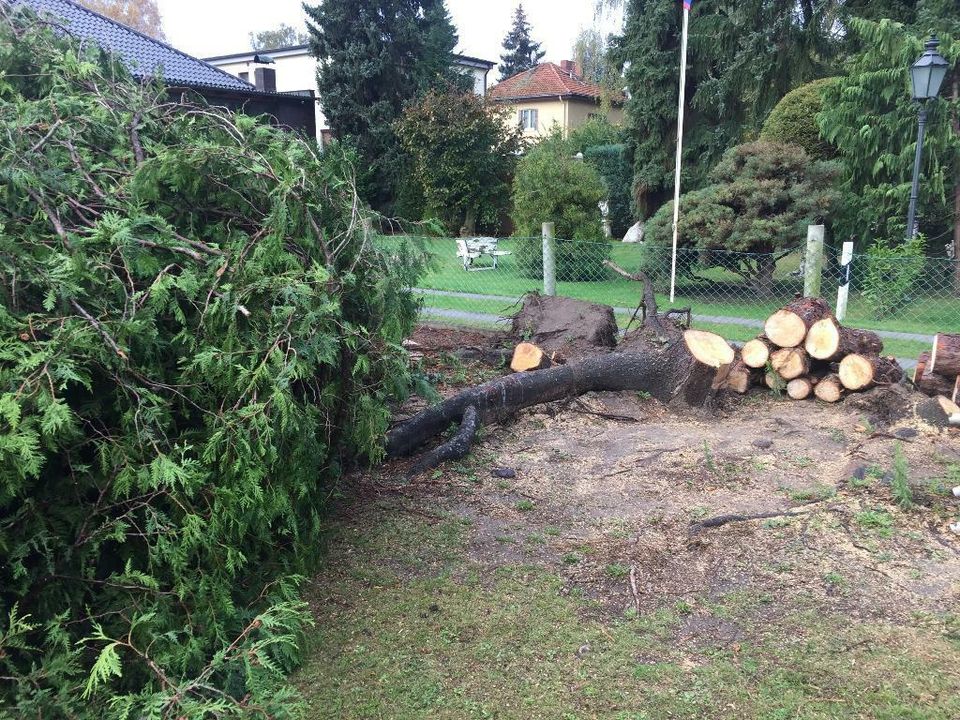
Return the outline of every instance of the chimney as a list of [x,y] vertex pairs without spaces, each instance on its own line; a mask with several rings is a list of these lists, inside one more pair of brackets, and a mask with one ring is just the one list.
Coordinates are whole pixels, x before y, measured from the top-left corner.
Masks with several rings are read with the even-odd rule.
[[579,64],[574,61],[568,60],[562,60],[560,63],[561,70],[575,79],[580,79],[580,71]]
[[258,91],[276,93],[276,70],[271,68],[264,68],[258,67],[254,69],[254,84]]

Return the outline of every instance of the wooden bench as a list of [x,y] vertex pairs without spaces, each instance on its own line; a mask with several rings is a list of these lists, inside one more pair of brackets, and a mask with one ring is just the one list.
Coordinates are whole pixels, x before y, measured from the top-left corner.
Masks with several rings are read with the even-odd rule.
[[[499,257],[510,255],[510,251],[498,249],[498,239],[491,237],[462,237],[456,239],[457,245],[457,257],[461,260],[464,270],[485,270],[496,269]],[[472,267],[473,261],[487,255],[492,259],[492,265],[481,267]]]

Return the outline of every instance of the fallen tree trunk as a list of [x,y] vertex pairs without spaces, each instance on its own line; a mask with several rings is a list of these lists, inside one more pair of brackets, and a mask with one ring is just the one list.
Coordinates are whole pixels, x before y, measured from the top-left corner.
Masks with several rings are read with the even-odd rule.
[[827,316],[812,324],[807,334],[804,345],[807,353],[814,359],[832,361],[838,361],[849,354],[879,355],[883,348],[882,339],[873,331],[842,327],[833,316]]
[[876,384],[894,384],[902,378],[902,370],[894,359],[881,357],[856,354],[849,354],[840,362],[838,372],[839,378],[844,387],[850,390],[861,390]]
[[803,343],[809,329],[815,322],[831,315],[830,309],[826,302],[819,298],[813,297],[797,298],[783,308],[777,311],[766,320],[764,327],[764,333],[771,342],[780,347],[786,348],[797,347]]
[[929,372],[949,377],[955,377],[960,374],[960,334],[937,333],[934,338],[928,368]]

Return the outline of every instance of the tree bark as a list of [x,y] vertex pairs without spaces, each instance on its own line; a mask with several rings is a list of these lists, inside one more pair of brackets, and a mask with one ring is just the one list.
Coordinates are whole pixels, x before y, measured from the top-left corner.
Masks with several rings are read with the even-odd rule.
[[799,346],[803,343],[809,329],[814,323],[830,315],[831,311],[826,302],[819,298],[811,297],[796,299],[769,317],[764,325],[764,333],[769,340],[778,346],[786,348]]
[[755,289],[756,293],[759,298],[768,298],[773,296],[774,275],[776,267],[776,261],[772,254],[764,254],[759,257],[758,264],[757,273],[755,277]]
[[960,374],[960,334],[938,333],[934,338],[928,368],[929,372],[949,377],[954,377]]

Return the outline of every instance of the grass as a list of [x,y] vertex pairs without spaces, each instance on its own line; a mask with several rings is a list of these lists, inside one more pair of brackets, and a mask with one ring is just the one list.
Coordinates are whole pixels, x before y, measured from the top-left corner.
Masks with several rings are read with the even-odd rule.
[[[307,718],[354,720],[373,718],[456,720],[467,718],[656,720],[662,718],[802,718],[893,718],[943,720],[960,716],[960,694],[953,669],[960,663],[960,642],[931,628],[905,628],[824,613],[802,602],[791,604],[748,588],[715,597],[665,601],[661,608],[639,615],[603,616],[595,602],[576,592],[565,593],[562,579],[547,569],[518,565],[484,570],[465,557],[470,529],[453,518],[440,521],[386,516],[334,529],[327,552],[328,566],[309,591],[317,624],[306,639],[304,665],[293,678],[308,702]],[[694,623],[706,613],[745,630],[744,638],[735,643],[707,640],[698,644],[677,640],[686,623]],[[827,574],[826,583],[841,585],[842,577]],[[622,583],[621,573],[606,573]]]
[[[788,274],[798,266],[800,256],[789,256],[778,263],[776,281],[779,289],[771,299],[758,299],[737,275],[720,268],[712,268],[698,272],[698,279],[678,278],[675,306],[692,308],[695,314],[724,316],[763,320],[796,292],[802,290],[802,279]],[[503,257],[497,270],[465,272],[455,256],[452,239],[424,239],[425,247],[435,261],[419,284],[422,288],[517,298],[527,292],[541,287],[541,280],[520,276],[513,256]],[[846,322],[858,327],[930,334],[955,325],[960,317],[960,299],[946,293],[937,297],[916,297],[913,302],[882,321],[872,317],[868,306],[857,294],[851,295]],[[637,284],[615,276],[588,282],[557,282],[557,292],[564,295],[630,309],[636,306],[639,293]],[[504,302],[431,296],[427,303],[433,307],[450,307],[475,312],[496,313],[503,309]],[[611,244],[611,259],[629,270],[638,269],[641,259],[641,247],[615,242]],[[513,249],[520,240],[505,239],[500,242],[504,249]],[[658,302],[665,307],[669,305],[668,297],[658,293]],[[890,345],[887,351],[900,355],[895,345]],[[757,335],[755,328],[748,337]]]

